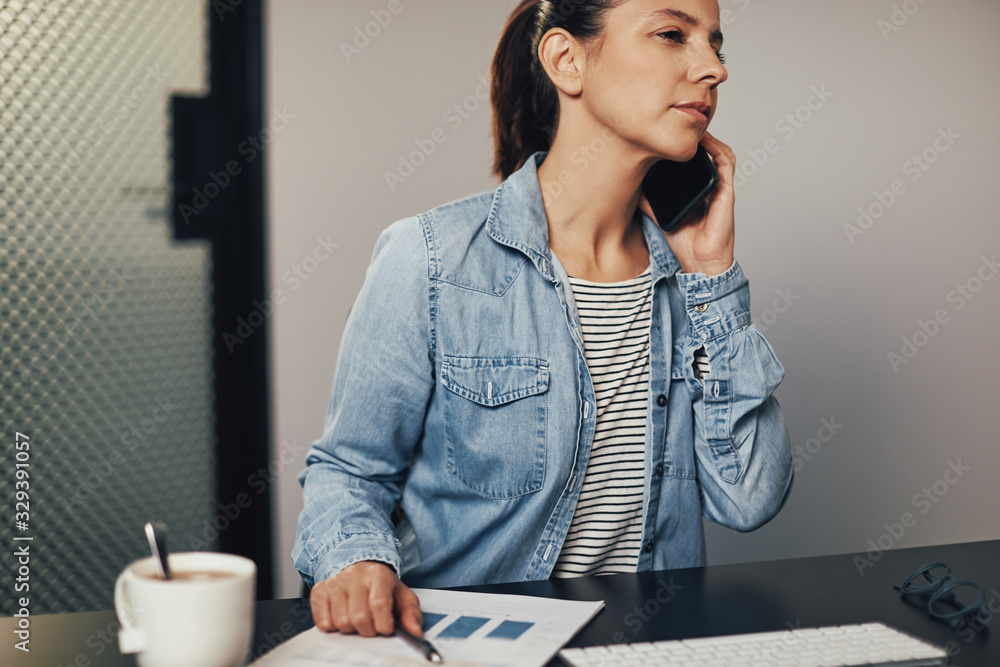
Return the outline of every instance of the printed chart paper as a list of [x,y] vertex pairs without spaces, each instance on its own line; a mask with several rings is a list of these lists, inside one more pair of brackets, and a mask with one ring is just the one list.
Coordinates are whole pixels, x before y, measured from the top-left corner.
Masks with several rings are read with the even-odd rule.
[[[571,601],[528,596],[491,594],[424,589],[413,589],[420,601],[424,619],[424,635],[442,655],[445,664],[463,667],[541,667],[591,619],[604,605],[603,601]],[[430,663],[414,648],[398,637],[364,637],[323,632],[314,627],[283,643],[254,663],[251,667],[303,667],[346,666],[427,667]]]

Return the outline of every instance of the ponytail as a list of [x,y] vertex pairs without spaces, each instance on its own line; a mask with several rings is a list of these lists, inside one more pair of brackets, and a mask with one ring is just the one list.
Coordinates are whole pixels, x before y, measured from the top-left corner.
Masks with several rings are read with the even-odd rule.
[[558,125],[559,107],[557,91],[538,59],[538,49],[542,37],[553,27],[563,28],[585,44],[602,34],[604,13],[625,0],[522,0],[509,17],[496,49],[491,67],[491,102],[493,109],[492,129],[494,142],[493,173],[503,180],[523,165],[533,152],[550,149]]

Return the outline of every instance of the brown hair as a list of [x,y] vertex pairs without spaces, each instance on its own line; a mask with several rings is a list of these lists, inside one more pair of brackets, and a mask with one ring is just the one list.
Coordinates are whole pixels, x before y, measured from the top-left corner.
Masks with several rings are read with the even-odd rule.
[[502,180],[521,167],[534,151],[550,149],[558,124],[559,108],[557,90],[538,60],[538,49],[542,36],[553,27],[563,28],[586,46],[593,44],[597,53],[602,43],[605,13],[626,0],[522,0],[508,19],[496,49],[491,66],[491,101],[493,112],[494,163],[492,172]]

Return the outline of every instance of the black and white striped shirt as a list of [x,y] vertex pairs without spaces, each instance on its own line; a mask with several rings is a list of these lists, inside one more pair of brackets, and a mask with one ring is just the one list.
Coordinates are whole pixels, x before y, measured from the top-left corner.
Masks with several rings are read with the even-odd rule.
[[635,571],[641,542],[644,477],[644,447],[649,375],[649,334],[651,310],[651,273],[648,269],[635,279],[614,283],[596,283],[569,277],[577,306],[587,362],[593,382],[597,409],[594,439],[576,510],[552,574],[556,577]]
[[[586,359],[594,387],[597,409],[594,439],[576,510],[551,576],[562,577],[635,571],[641,546],[644,479],[644,447],[649,378],[649,336],[651,313],[651,272],[649,268],[639,276],[623,282],[597,283],[570,277],[581,326]],[[708,373],[708,360],[701,348],[696,355],[695,371],[700,380]]]

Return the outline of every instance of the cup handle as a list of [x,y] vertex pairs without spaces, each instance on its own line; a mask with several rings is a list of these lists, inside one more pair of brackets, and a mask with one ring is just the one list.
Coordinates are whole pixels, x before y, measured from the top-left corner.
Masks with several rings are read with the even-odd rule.
[[127,580],[129,576],[128,572],[124,571],[118,577],[115,584],[114,599],[114,604],[120,627],[118,634],[119,651],[123,654],[129,654],[144,651],[146,647],[145,632],[135,626],[136,619],[134,611],[128,599],[127,592]]

